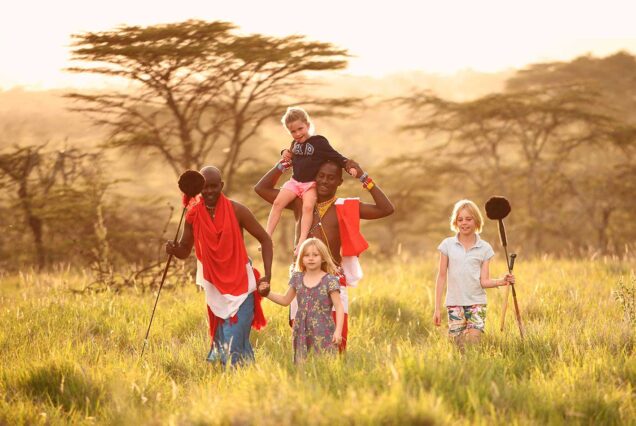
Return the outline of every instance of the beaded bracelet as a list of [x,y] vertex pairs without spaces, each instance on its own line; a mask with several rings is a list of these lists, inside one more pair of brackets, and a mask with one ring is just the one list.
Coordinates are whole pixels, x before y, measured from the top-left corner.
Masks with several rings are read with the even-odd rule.
[[360,178],[359,177],[360,182],[364,183],[365,181],[368,177],[369,176],[367,172],[364,172]]
[[364,188],[369,191],[376,185],[370,177],[367,177],[367,178],[363,184],[363,188]]

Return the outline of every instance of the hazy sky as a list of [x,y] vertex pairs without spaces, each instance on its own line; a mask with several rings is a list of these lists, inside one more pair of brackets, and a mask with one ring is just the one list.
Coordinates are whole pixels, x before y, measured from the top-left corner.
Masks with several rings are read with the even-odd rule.
[[404,70],[417,70],[448,74],[465,69],[493,72],[545,60],[567,60],[586,53],[603,56],[622,49],[636,54],[636,1],[583,1],[535,0],[531,1],[381,0],[376,2],[343,0],[253,0],[178,0],[174,1],[122,0],[96,1],[63,0],[45,1],[21,0],[3,8],[0,14],[0,90],[20,85],[35,89],[96,83],[60,70],[68,65],[70,35],[77,32],[107,30],[122,24],[147,25],[180,21],[192,18],[208,20],[225,20],[235,23],[246,33],[256,32],[279,36],[301,34],[315,40],[331,42],[348,49],[354,55],[347,73],[379,76]]

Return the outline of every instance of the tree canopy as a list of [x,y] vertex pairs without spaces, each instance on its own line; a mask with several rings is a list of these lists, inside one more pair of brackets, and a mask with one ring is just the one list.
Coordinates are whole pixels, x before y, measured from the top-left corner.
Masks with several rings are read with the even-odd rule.
[[[130,90],[90,94],[72,93],[67,96],[82,102],[76,109],[88,113],[96,123],[108,126],[111,130],[109,145],[159,156],[177,175],[187,168],[198,168],[208,162],[222,168],[228,191],[237,171],[247,158],[243,155],[248,142],[254,139],[263,122],[283,114],[285,106],[305,95],[300,92],[310,84],[301,76],[307,72],[321,72],[346,68],[348,52],[331,44],[307,40],[303,36],[273,37],[257,34],[242,35],[232,23],[190,20],[185,22],[144,27],[123,26],[111,31],[73,34],[72,58],[80,64],[67,69],[72,72],[97,74],[121,78],[133,83]],[[347,99],[333,100],[338,105],[347,104]],[[317,104],[332,104],[323,100]]]
[[[596,106],[602,103],[603,96],[588,85],[570,83],[492,94],[471,101],[457,102],[443,99],[429,92],[422,92],[400,99],[413,113],[408,125],[403,126],[403,130],[419,132],[427,137],[441,135],[442,139],[428,145],[419,156],[423,164],[452,161],[456,169],[447,170],[460,185],[452,191],[457,197],[484,198],[494,194],[505,194],[517,208],[516,229],[520,232],[527,250],[538,252],[579,239],[569,233],[574,232],[573,221],[565,222],[562,218],[573,215],[580,227],[592,226],[594,239],[586,238],[582,242],[606,250],[610,241],[610,218],[628,204],[627,192],[628,182],[624,176],[634,170],[634,128]],[[424,168],[418,182],[435,180]],[[611,195],[605,193],[610,187],[615,192]]]

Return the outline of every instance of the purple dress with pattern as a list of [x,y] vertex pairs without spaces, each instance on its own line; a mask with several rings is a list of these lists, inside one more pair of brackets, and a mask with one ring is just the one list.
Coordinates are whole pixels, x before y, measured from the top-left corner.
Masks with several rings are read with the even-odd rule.
[[331,341],[335,330],[335,323],[332,316],[332,310],[333,304],[330,297],[330,293],[341,290],[338,278],[330,274],[324,275],[317,286],[310,288],[303,283],[304,272],[295,272],[292,276],[289,283],[296,291],[296,296],[298,304],[298,309],[293,326],[294,362],[302,361],[310,351],[320,352],[336,352],[337,348]]

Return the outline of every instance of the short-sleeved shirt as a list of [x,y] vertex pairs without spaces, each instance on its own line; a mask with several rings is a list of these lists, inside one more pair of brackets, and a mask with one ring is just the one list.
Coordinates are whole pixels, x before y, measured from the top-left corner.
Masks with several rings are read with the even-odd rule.
[[314,181],[320,167],[325,161],[330,160],[336,162],[340,167],[344,167],[347,159],[335,150],[324,136],[319,135],[315,135],[310,137],[303,143],[292,142],[291,149],[293,156],[292,168],[293,172],[293,177],[296,181],[304,183]]
[[459,241],[457,235],[444,239],[438,247],[439,251],[448,257],[446,306],[467,306],[477,304],[486,304],[486,293],[480,282],[481,267],[484,261],[491,259],[495,254],[490,244],[480,238],[476,233],[476,243],[470,249],[465,250],[463,246]]

